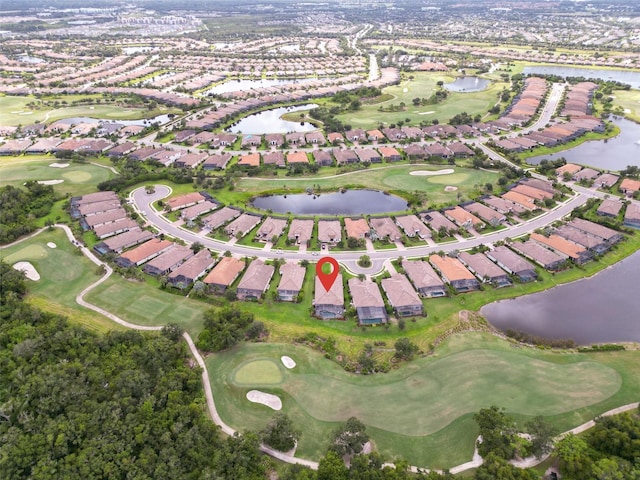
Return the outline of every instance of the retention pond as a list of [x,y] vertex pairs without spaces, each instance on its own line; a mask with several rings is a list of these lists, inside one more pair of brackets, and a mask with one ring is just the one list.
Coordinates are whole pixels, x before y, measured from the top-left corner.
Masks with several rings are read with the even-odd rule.
[[513,299],[494,302],[483,307],[480,312],[491,324],[502,330],[511,329],[546,338],[557,339],[573,339],[578,345],[613,342],[640,342],[640,296],[637,291],[640,280],[640,250],[629,257],[592,277],[556,287],[549,290]]

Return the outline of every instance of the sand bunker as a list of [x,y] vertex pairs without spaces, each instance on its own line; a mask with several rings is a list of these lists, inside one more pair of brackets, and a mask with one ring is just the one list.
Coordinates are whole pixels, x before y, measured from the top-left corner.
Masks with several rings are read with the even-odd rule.
[[29,262],[21,261],[14,264],[13,267],[16,270],[24,272],[27,279],[34,281],[38,281],[41,277],[33,265]]
[[452,186],[446,186],[444,189],[445,192],[450,192],[457,191],[458,189],[458,187]]
[[428,112],[423,112],[417,113],[420,115],[426,115],[435,113],[435,111],[426,111]]
[[48,242],[47,245],[48,247],[53,249],[58,247],[57,246],[54,242]]
[[53,163],[49,165],[49,166],[53,168],[65,168],[69,167],[70,164],[68,163]]
[[293,359],[288,356],[282,356],[281,359],[282,362],[285,367],[289,369],[293,369],[296,365],[296,363]]
[[433,171],[426,171],[422,170],[414,171],[410,172],[409,174],[413,176],[429,176],[446,175],[454,173],[454,169],[441,169],[443,170]]
[[248,400],[254,403],[259,403],[269,407],[274,410],[278,411],[282,409],[282,403],[279,397],[275,395],[263,392],[256,390],[250,390],[246,396]]
[[52,180],[43,180],[37,181],[38,184],[47,185],[54,185],[59,184],[64,182],[64,180],[62,179],[56,179]]

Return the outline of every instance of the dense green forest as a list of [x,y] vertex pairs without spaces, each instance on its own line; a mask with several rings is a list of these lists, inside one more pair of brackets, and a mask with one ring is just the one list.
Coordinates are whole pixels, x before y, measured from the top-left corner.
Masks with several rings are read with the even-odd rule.
[[[258,433],[224,438],[206,415],[200,373],[192,363],[182,338],[171,325],[160,333],[116,332],[99,335],[68,323],[65,318],[38,310],[22,300],[27,293],[24,275],[0,261],[0,479],[34,478],[83,479],[184,479],[257,480],[277,478],[281,480],[360,480],[453,479],[452,474],[409,474],[407,463],[396,459],[395,467],[381,467],[385,461],[378,453],[358,454],[367,440],[366,427],[354,417],[336,431],[331,445],[316,471],[297,465],[279,465],[260,453]],[[571,480],[617,480],[640,479],[640,410],[596,420],[596,427],[580,437],[569,436],[558,442],[554,453],[564,478]],[[507,461],[515,455],[543,455],[550,450],[554,433],[539,416],[526,424],[533,441],[524,441],[516,435],[515,423],[503,410],[493,407],[482,410],[474,417],[486,441],[480,449],[486,461],[472,476],[477,480],[536,480],[541,477],[533,471],[515,468]],[[275,439],[295,439],[299,434],[284,415],[271,421],[261,433],[262,439],[273,445]],[[346,467],[343,455],[351,461]]]
[[265,479],[265,459],[258,450],[258,437],[254,435],[223,439],[212,422],[205,416],[204,401],[199,369],[191,367],[185,343],[173,335],[146,334],[130,331],[97,335],[70,324],[62,317],[43,312],[22,301],[26,288],[22,274],[0,262],[0,479],[36,478],[83,479],[99,478],[120,479]]
[[55,201],[55,196],[53,187],[49,185],[42,185],[30,180],[25,185],[25,189],[13,187],[9,185],[0,188],[0,244],[10,243],[21,236],[36,230],[35,220],[48,214]]

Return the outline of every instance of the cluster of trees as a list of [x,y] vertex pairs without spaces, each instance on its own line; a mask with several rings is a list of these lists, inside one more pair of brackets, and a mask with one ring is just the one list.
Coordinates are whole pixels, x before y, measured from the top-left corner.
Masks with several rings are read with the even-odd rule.
[[514,420],[501,409],[494,405],[487,409],[482,409],[473,417],[478,425],[483,440],[478,446],[478,451],[484,460],[484,464],[478,468],[475,476],[476,480],[487,480],[500,478],[507,480],[536,480],[540,477],[531,470],[517,468],[508,462],[516,456],[522,457],[533,456],[540,458],[550,452],[553,446],[553,439],[557,432],[540,416],[534,418],[525,424],[525,429],[529,433],[530,441],[518,435]]
[[596,419],[596,426],[583,436],[568,435],[557,443],[555,454],[558,458],[561,472],[564,478],[571,480],[607,479],[614,480],[640,479],[640,409],[610,417],[603,417]]
[[192,173],[185,169],[166,168],[158,163],[155,165],[145,162],[125,158],[115,163],[120,173],[121,174],[113,178],[102,182],[97,185],[98,189],[102,191],[112,190],[118,192],[138,183],[149,182],[166,179],[178,184],[191,183],[193,180]]
[[640,167],[633,165],[629,165],[624,169],[619,172],[622,176],[634,178],[640,178]]
[[25,184],[25,189],[8,185],[0,188],[0,244],[10,243],[19,237],[36,230],[36,219],[48,215],[56,199],[53,187],[49,185],[42,185],[34,181],[30,181]]
[[260,454],[258,435],[249,434],[224,440],[218,435],[216,427],[203,413],[204,400],[199,370],[189,367],[186,346],[172,328],[161,333],[115,332],[99,335],[69,324],[63,317],[38,310],[21,300],[26,292],[24,276],[5,263],[0,263],[0,429],[0,478],[55,478],[76,479],[99,478],[215,478],[261,480],[265,478],[268,460]]
[[473,117],[466,112],[461,113],[457,114],[449,120],[449,124],[454,125],[468,125],[473,123],[477,123],[481,121],[481,116],[478,114]]
[[262,322],[254,320],[254,314],[240,310],[234,306],[228,306],[217,309],[210,309],[204,312],[203,316],[204,322],[204,329],[199,335],[196,343],[198,348],[201,350],[210,352],[223,350],[232,347],[245,338],[249,340],[255,340],[259,339],[268,333]]

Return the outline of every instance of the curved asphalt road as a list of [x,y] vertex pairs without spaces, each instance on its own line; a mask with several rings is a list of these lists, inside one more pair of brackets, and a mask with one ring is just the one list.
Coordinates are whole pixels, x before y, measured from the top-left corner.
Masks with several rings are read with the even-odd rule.
[[[355,274],[375,274],[382,270],[384,261],[401,257],[424,257],[440,251],[466,250],[478,246],[524,235],[536,229],[544,227],[566,216],[575,208],[584,204],[591,197],[596,197],[601,192],[575,187],[577,191],[573,197],[551,210],[527,222],[515,225],[499,231],[450,243],[433,246],[410,247],[405,250],[388,249],[371,252],[360,251],[340,252],[326,252]],[[200,242],[205,246],[217,252],[229,251],[236,256],[256,256],[264,260],[279,258],[297,261],[305,259],[309,261],[317,260],[319,252],[313,252],[284,251],[280,253],[242,245],[230,244],[201,235],[182,228],[169,221],[153,207],[152,203],[169,195],[172,191],[168,186],[157,185],[153,194],[147,194],[143,186],[130,193],[131,200],[136,209],[147,221],[161,232],[183,240],[188,243]],[[364,253],[372,259],[372,267],[364,269],[357,265],[357,261]]]

